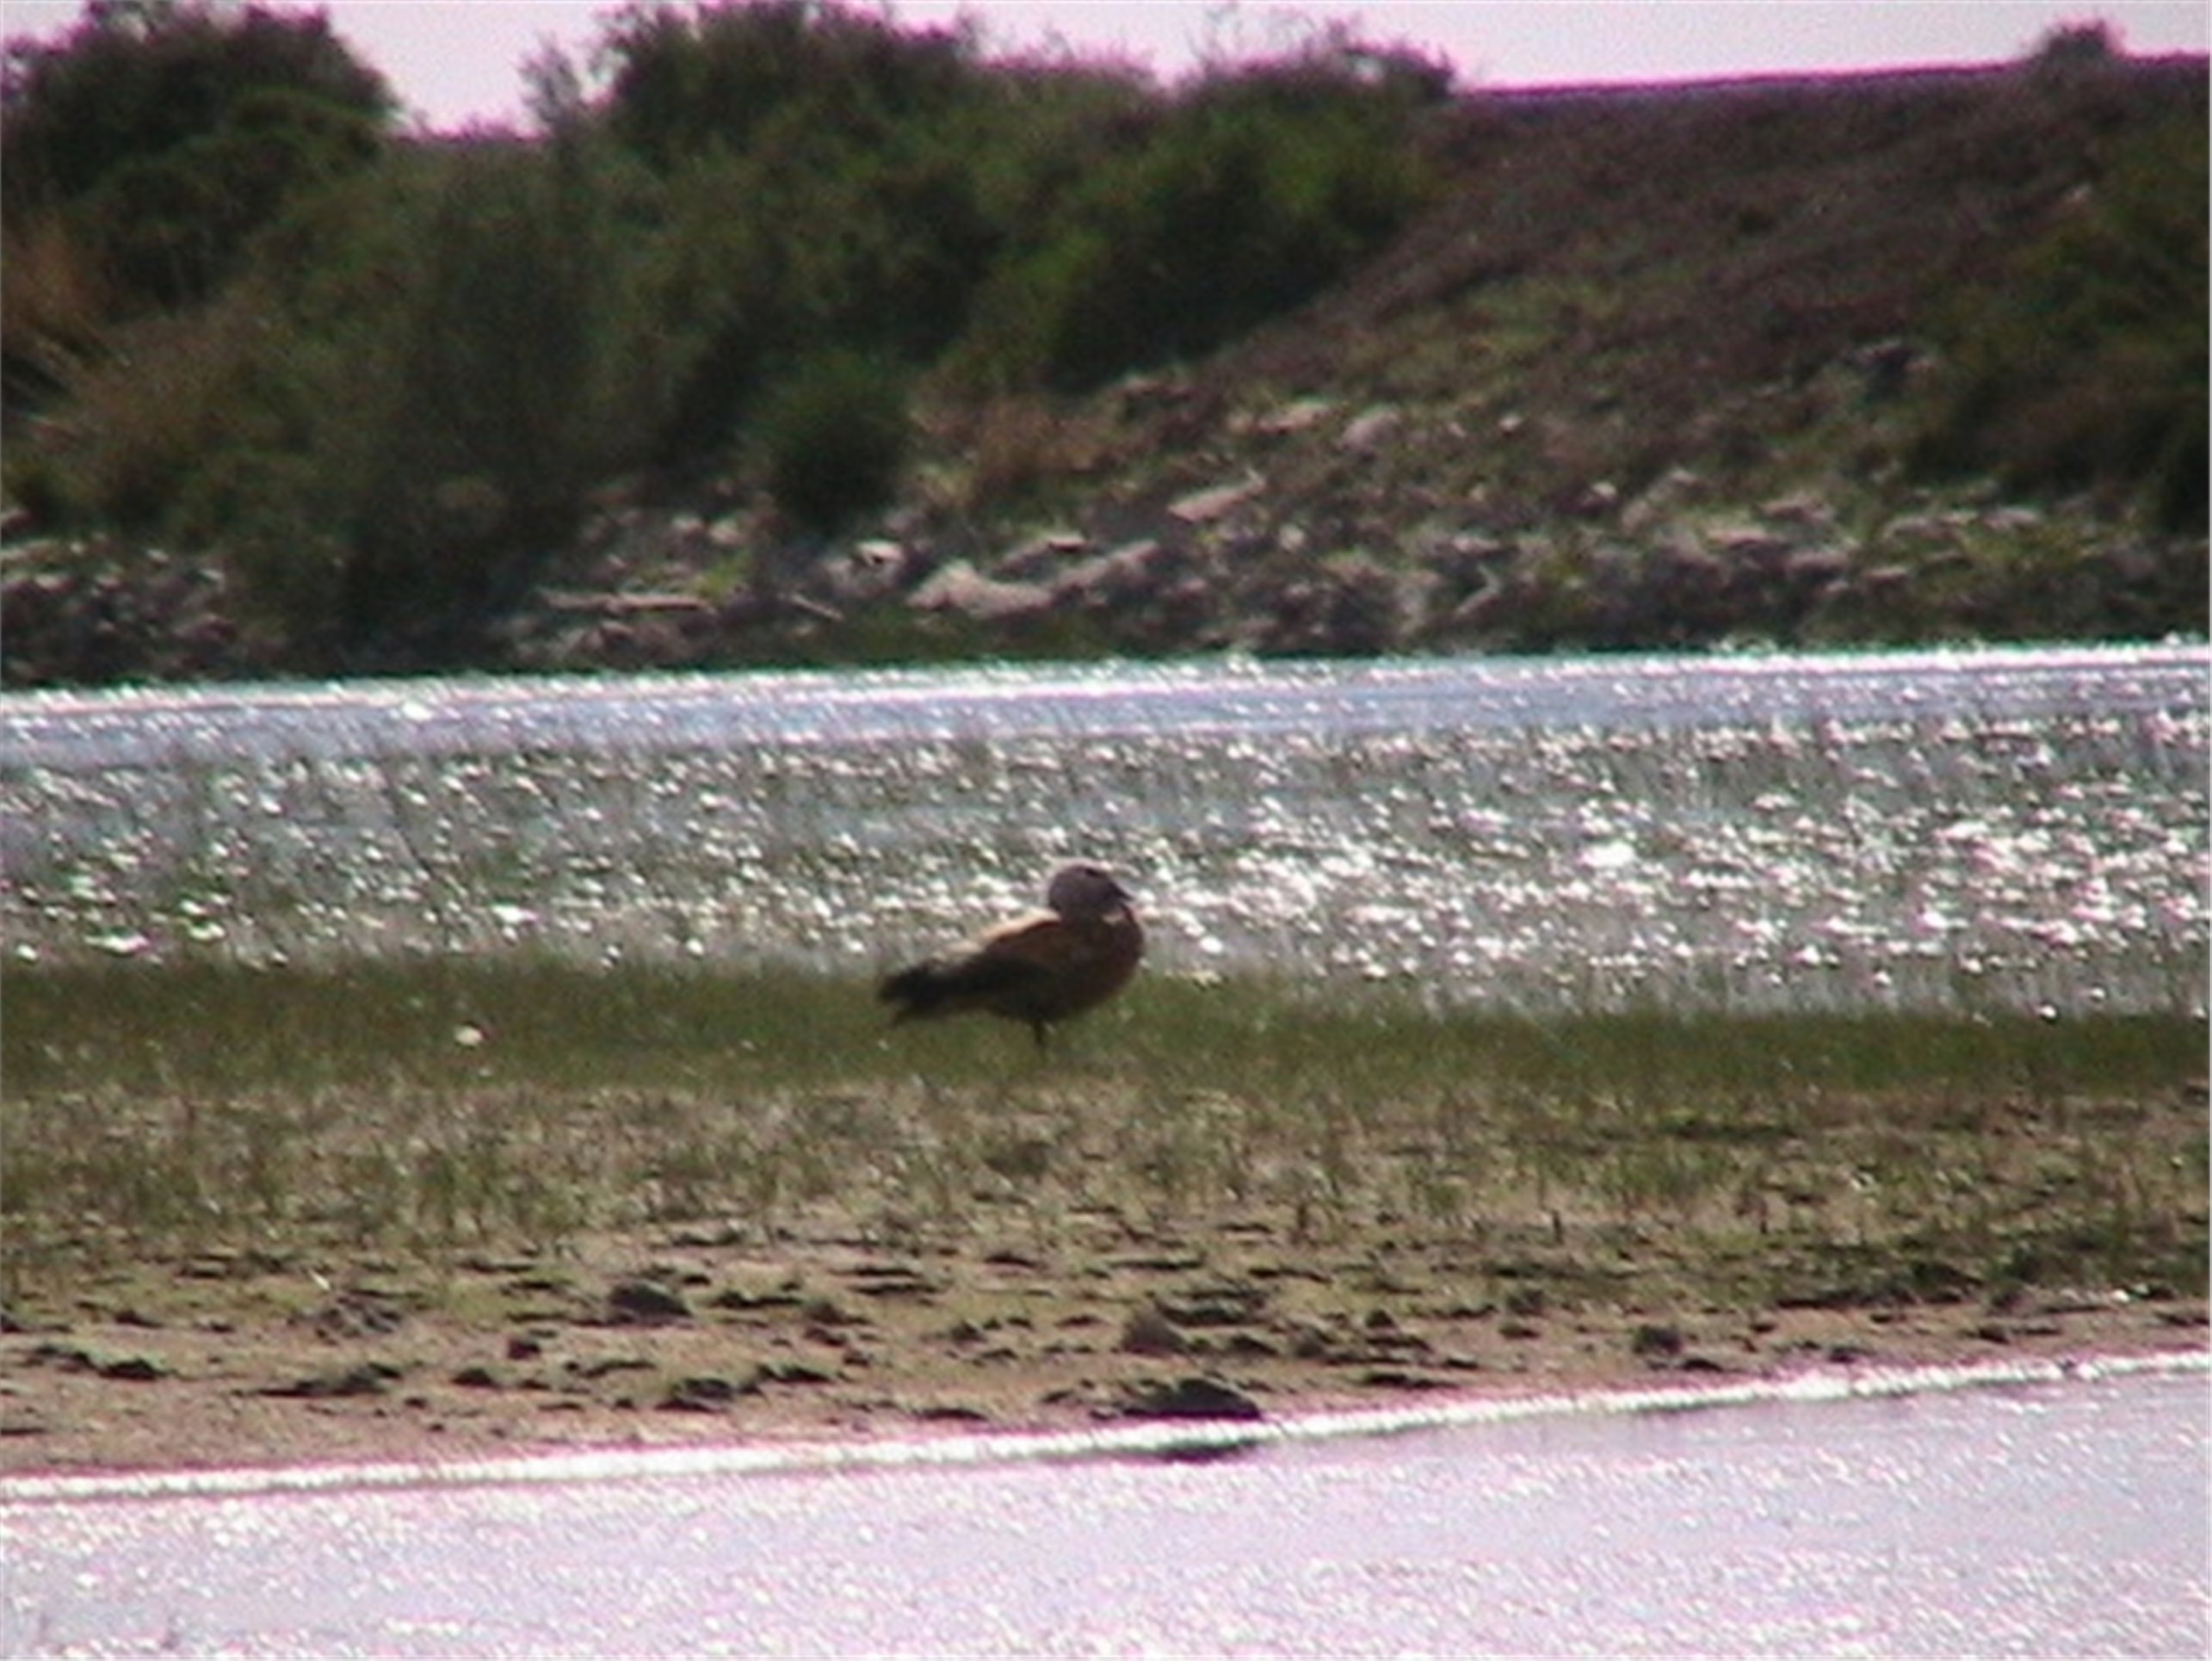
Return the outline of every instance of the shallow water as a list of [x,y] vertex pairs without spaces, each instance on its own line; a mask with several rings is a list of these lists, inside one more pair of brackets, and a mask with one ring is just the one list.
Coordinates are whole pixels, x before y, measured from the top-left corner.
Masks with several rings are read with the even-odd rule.
[[1246,664],[268,688],[0,699],[0,917],[18,959],[227,957],[301,962],[362,954],[535,952],[590,959],[778,962],[863,973],[1031,898],[1047,867],[1078,850],[1124,868],[1140,891],[1165,973],[1244,970],[1418,985],[1439,999],[1509,1007],[2202,1009],[2206,939],[2208,655],[2201,646],[1832,657],[1444,662],[1262,668]]
[[2207,1571],[2203,1368],[2184,1362],[2144,1374],[2091,1367],[2062,1381],[1910,1375],[1842,1381],[1825,1398],[1782,1386],[1669,1398],[1535,1400],[1389,1439],[1284,1436],[1234,1460],[1026,1459],[1002,1442],[996,1457],[839,1459],[739,1450],[594,1455],[601,1468],[392,1482],[238,1483],[38,1497],[0,1482],[0,1530],[10,1558],[0,1639],[9,1654],[911,1654],[2175,1655],[2203,1652],[2212,1584]]

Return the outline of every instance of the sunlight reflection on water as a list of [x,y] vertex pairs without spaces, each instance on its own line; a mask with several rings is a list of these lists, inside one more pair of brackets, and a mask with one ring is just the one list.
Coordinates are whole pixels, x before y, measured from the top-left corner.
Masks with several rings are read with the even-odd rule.
[[862,972],[1032,898],[1046,868],[1078,850],[1109,861],[1134,879],[1168,973],[1264,967],[1291,976],[1417,983],[1442,998],[1516,1007],[2200,1009],[2203,999],[2208,711],[2201,647],[1875,657],[1016,670],[578,682],[429,682],[0,700],[0,914],[18,960],[207,955],[296,963],[362,954],[534,952],[603,960],[777,962]]

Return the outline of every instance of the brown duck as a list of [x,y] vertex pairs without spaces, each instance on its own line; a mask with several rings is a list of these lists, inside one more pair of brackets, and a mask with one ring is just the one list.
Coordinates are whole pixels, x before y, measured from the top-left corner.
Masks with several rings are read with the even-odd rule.
[[1143,932],[1132,907],[1132,897],[1108,871],[1096,864],[1078,861],[1058,870],[1047,887],[1046,907],[992,927],[965,945],[892,974],[879,986],[879,998],[897,1007],[894,1022],[980,1010],[1027,1024],[1041,1048],[1050,1025],[1090,1010],[1117,993],[1132,978],[1144,951]]

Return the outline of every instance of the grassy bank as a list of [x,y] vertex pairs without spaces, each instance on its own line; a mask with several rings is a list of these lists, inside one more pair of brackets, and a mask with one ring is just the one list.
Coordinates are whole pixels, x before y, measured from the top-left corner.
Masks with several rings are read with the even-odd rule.
[[2082,1020],[1622,1015],[1536,1022],[1244,981],[1209,986],[1153,976],[1037,1056],[1019,1028],[977,1022],[888,1029],[863,984],[794,976],[436,962],[277,973],[217,966],[14,970],[4,985],[5,1306],[0,1327],[0,1470],[436,1457],[532,1448],[722,1440],[1387,1403],[1414,1392],[1574,1389],[1677,1375],[2180,1348],[2203,1340],[2207,1185],[2202,1022],[2166,1016]]
[[1136,1232],[1255,1231],[1279,1242],[1450,1243],[1479,1276],[1532,1241],[1562,1281],[1603,1279],[1623,1247],[1661,1243],[1688,1295],[1757,1302],[2070,1286],[2203,1290],[2206,1246],[2203,1024],[2179,1017],[1596,1016],[1540,1023],[1482,1013],[1437,1014],[1383,998],[1317,1005],[1285,987],[1152,981],[1037,1058],[1017,1029],[979,1022],[888,1030],[862,985],[793,976],[425,963],[302,974],[220,967],[10,972],[4,985],[7,1272],[16,1295],[53,1290],[95,1263],[231,1250],[314,1260],[362,1251],[429,1265],[488,1248],[559,1251],[589,1233],[711,1223],[764,1242],[827,1225],[885,1246],[977,1238],[1017,1222],[1040,1238],[1106,1215]]

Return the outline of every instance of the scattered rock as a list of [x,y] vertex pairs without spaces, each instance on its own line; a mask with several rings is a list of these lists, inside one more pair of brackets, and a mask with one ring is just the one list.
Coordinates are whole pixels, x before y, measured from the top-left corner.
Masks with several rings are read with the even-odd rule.
[[656,1281],[634,1277],[617,1282],[609,1291],[607,1304],[609,1318],[618,1323],[645,1324],[688,1320],[693,1317],[689,1306],[680,1294]]
[[1225,1280],[1193,1285],[1175,1294],[1161,1296],[1157,1302],[1157,1312],[1178,1327],[1243,1325],[1258,1318],[1270,1297],[1267,1287],[1251,1281]]
[[1166,510],[1174,518],[1189,525],[1202,525],[1216,522],[1261,493],[1266,487],[1266,480],[1255,472],[1244,479],[1192,492],[1171,502]]
[[1823,546],[1794,550],[1783,559],[1783,574],[1787,582],[1795,586],[1817,588],[1844,581],[1850,574],[1852,562],[1850,552],[1835,546]]
[[914,562],[911,552],[901,542],[887,539],[871,539],[857,543],[829,565],[825,578],[836,598],[847,605],[862,605],[884,598],[905,586]]
[[1923,349],[1909,339],[1889,337],[1855,348],[1847,355],[1847,362],[1861,375],[1863,392],[1869,401],[1879,403],[1894,399],[1906,391],[1916,371],[1928,361]]
[[1186,1353],[1189,1343],[1183,1332],[1157,1306],[1149,1304],[1132,1313],[1125,1325],[1117,1346],[1122,1353],[1152,1356],[1178,1355]]
[[1158,584],[1166,563],[1165,550],[1158,540],[1147,539],[1122,545],[1070,568],[1053,584],[1051,592],[1055,602],[1087,606],[1108,605],[1143,596]]
[[1266,1417],[1261,1408],[1247,1395],[1224,1382],[1200,1375],[1192,1375],[1171,1382],[1153,1382],[1131,1387],[1121,1410],[1123,1417],[1140,1418],[1256,1421]]
[[992,575],[1003,580],[1029,580],[1090,548],[1091,539],[1078,530],[1062,529],[1046,532],[1021,544],[1000,558],[993,566]]
[[270,1397],[312,1399],[367,1397],[387,1393],[392,1384],[404,1375],[400,1368],[380,1362],[368,1362],[352,1366],[332,1369],[265,1387],[255,1393]]
[[1825,497],[1813,491],[1798,491],[1773,498],[1761,504],[1758,511],[1761,518],[1773,523],[1818,530],[1834,525],[1837,510]]
[[835,1382],[837,1375],[834,1372],[808,1362],[785,1361],[763,1363],[757,1369],[753,1382],[755,1387],[769,1384],[800,1386],[817,1386]]
[[1304,431],[1318,424],[1335,410],[1337,403],[1325,398],[1307,397],[1281,405],[1252,422],[1252,429],[1262,434],[1277,436]]
[[942,567],[908,596],[907,606],[919,612],[949,612],[981,622],[1003,623],[1035,617],[1051,609],[1053,596],[1052,589],[1033,583],[1000,581],[983,575],[968,561],[958,559]]
[[741,1383],[715,1375],[701,1375],[672,1380],[658,1405],[663,1411],[714,1412],[725,1411],[741,1396],[757,1392],[759,1384],[750,1380]]
[[1432,1347],[1428,1339],[1419,1333],[1405,1329],[1393,1323],[1387,1327],[1369,1330],[1365,1335],[1364,1346],[1370,1354],[1393,1355],[1410,1354],[1427,1354]]
[[293,1317],[293,1321],[308,1326],[320,1337],[334,1341],[385,1336],[398,1331],[406,1323],[406,1312],[396,1299],[371,1290],[356,1290],[343,1293],[315,1308]]
[[987,1142],[979,1151],[980,1163],[989,1170],[1013,1183],[1033,1183],[1044,1176],[1051,1168],[1055,1150],[1054,1141],[1049,1137],[1011,1135]]
[[1609,479],[1598,479],[1589,484],[1571,498],[1572,510],[1581,518],[1601,519],[1611,516],[1619,505],[1621,493],[1618,486]]
[[1403,413],[1393,405],[1378,404],[1365,410],[1347,423],[1338,440],[1339,448],[1350,453],[1362,454],[1375,450],[1397,432],[1403,421]]
[[585,1361],[571,1360],[564,1369],[578,1381],[591,1382],[620,1372],[652,1370],[653,1363],[640,1356],[613,1356]]
[[39,1343],[23,1352],[20,1359],[24,1365],[52,1367],[69,1372],[96,1372],[102,1363],[90,1351],[78,1346],[50,1342]]
[[685,593],[564,592],[549,590],[543,595],[541,602],[554,611],[590,614],[606,617],[636,619],[653,615],[705,617],[713,612],[712,602],[700,596]]
[[1399,636],[1400,608],[1397,579],[1372,557],[1355,553],[1306,567],[1301,576],[1248,596],[1248,606],[1257,614],[1251,625],[1252,647],[1263,652],[1288,655],[1364,655],[1380,652]]
[[1706,532],[1707,546],[1724,561],[1734,565],[1776,566],[1792,550],[1789,540],[1764,525],[1719,525]]
[[134,1355],[102,1362],[95,1369],[101,1378],[115,1381],[151,1382],[171,1376],[170,1370],[151,1357]]
[[733,1286],[715,1294],[707,1300],[713,1307],[748,1312],[782,1309],[802,1309],[808,1306],[808,1296],[795,1287],[784,1287],[758,1293]]
[[256,1252],[253,1250],[235,1250],[219,1245],[194,1256],[178,1272],[188,1281],[251,1281],[258,1274],[280,1274],[291,1264],[274,1252]]
[[1367,1369],[1357,1376],[1357,1382],[1366,1386],[1409,1391],[1428,1391],[1449,1387],[1448,1381],[1394,1367],[1378,1367]]
[[0,674],[9,686],[95,682],[127,678],[180,679],[216,676],[238,671],[239,631],[229,616],[225,581],[217,568],[158,549],[136,548],[96,537],[85,540],[44,540],[10,544],[5,580],[0,580],[0,634],[9,642]]
[[865,1297],[887,1299],[908,1298],[926,1300],[942,1289],[939,1283],[908,1265],[898,1263],[860,1263],[843,1271],[845,1277],[854,1283],[854,1289]]
[[1622,509],[1618,520],[1622,529],[1632,534],[1643,534],[1671,522],[1704,493],[1705,482],[1701,475],[1686,467],[1673,466]]

